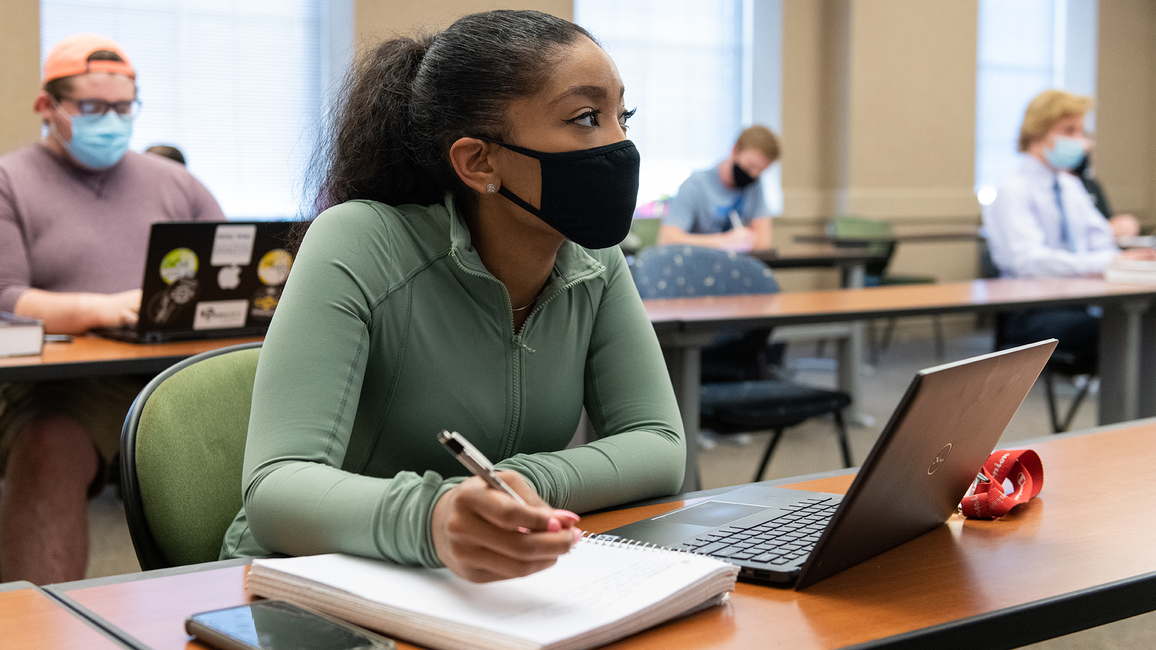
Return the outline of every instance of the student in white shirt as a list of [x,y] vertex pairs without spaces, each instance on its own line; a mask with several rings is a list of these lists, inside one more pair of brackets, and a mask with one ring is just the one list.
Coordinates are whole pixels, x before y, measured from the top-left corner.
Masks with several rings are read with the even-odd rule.
[[[1050,89],[1035,97],[1026,110],[1019,139],[1019,150],[1027,154],[1020,169],[1004,182],[983,217],[993,261],[1003,277],[1038,278],[1098,275],[1115,259],[1156,259],[1156,252],[1150,249],[1121,250],[1116,246],[1110,222],[1096,209],[1081,180],[1069,172],[1082,162],[1091,146],[1084,130],[1084,117],[1093,107],[1093,98]],[[1009,346],[1054,336],[1060,340],[1060,347],[1094,356],[1099,320],[1081,307],[1016,312],[1005,319],[1004,342]]]

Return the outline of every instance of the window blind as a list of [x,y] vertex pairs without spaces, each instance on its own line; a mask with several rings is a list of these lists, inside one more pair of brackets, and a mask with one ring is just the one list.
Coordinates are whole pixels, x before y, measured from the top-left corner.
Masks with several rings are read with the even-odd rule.
[[994,199],[996,187],[1019,167],[1022,161],[1016,146],[1026,105],[1039,93],[1050,88],[1059,88],[1082,94],[1095,94],[1096,0],[980,0],[978,17],[975,186],[981,203],[988,204]]
[[322,66],[328,62],[321,54],[321,0],[43,0],[41,4],[41,57],[64,36],[79,32],[100,33],[118,42],[127,52],[136,71],[142,110],[136,121],[130,147],[138,152],[154,144],[174,145],[183,151],[190,171],[210,189],[229,218],[272,218],[297,216],[301,204],[302,173],[314,146],[322,105]]
[[677,192],[679,185],[691,172],[714,165],[728,155],[742,127],[744,57],[743,0],[575,0],[575,21],[593,34],[614,59],[626,88],[626,107],[639,109],[630,123],[629,137],[637,144],[642,158],[639,203],[646,203]]

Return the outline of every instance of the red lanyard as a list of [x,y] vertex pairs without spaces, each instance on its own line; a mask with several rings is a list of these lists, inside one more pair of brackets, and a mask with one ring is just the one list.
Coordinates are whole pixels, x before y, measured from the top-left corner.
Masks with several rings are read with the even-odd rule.
[[[966,518],[993,519],[1003,516],[1016,506],[1029,500],[1039,494],[1043,484],[1043,474],[1042,461],[1033,450],[995,450],[985,463],[973,493],[965,497],[961,504],[962,512]],[[1010,478],[1013,492],[1005,495],[1003,481]]]

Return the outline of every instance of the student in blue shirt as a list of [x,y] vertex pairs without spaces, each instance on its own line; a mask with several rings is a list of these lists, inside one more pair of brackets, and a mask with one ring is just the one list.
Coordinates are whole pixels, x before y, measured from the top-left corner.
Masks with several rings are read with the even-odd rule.
[[730,155],[715,167],[693,173],[681,186],[664,217],[658,240],[658,244],[690,244],[736,251],[745,251],[769,248],[771,243],[771,218],[758,180],[763,172],[779,157],[779,144],[775,134],[765,127],[756,125],[748,128],[741,133]]

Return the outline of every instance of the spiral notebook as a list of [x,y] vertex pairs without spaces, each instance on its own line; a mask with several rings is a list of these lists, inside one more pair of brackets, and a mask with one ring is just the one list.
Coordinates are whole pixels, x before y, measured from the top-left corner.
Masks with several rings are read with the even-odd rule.
[[338,554],[254,560],[247,577],[247,589],[255,595],[292,601],[396,638],[438,650],[460,648],[579,650],[602,645],[723,601],[735,586],[739,567],[705,556],[595,539],[584,538],[550,568],[526,577],[481,584],[468,582],[445,569],[429,569],[401,566],[390,562]]

